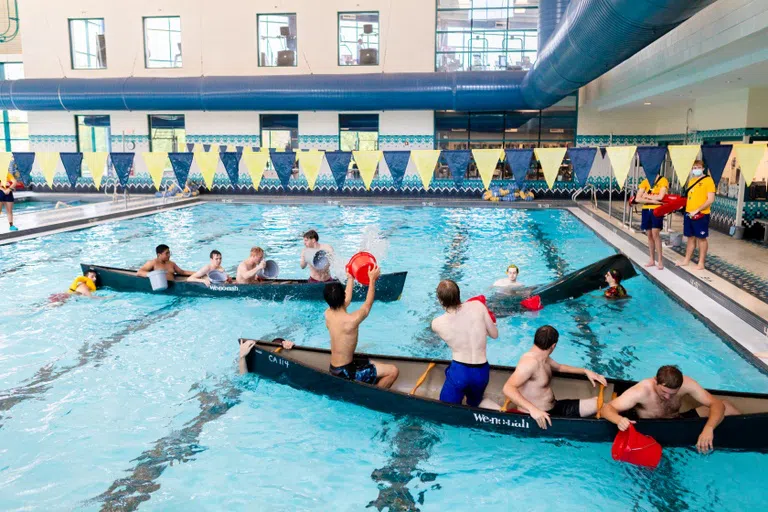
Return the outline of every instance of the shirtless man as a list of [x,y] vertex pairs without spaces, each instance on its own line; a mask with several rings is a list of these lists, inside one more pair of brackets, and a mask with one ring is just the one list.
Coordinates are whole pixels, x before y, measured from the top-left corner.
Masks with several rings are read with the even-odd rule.
[[260,281],[258,274],[260,272],[266,267],[266,262],[263,249],[259,247],[252,247],[248,258],[242,262],[240,264],[237,269],[236,280],[237,284],[254,284]]
[[176,275],[183,276],[190,276],[193,272],[181,269],[176,263],[170,260],[171,253],[169,248],[166,244],[161,244],[156,247],[157,257],[146,262],[137,272],[137,276],[142,277],[147,277],[149,272],[156,270],[162,270],[166,271],[168,280],[173,281]]
[[[713,449],[714,430],[726,415],[741,414],[732,404],[714,397],[694,380],[684,376],[676,366],[667,365],[659,368],[655,378],[644,379],[628,389],[617,398],[602,407],[600,416],[617,425],[621,431],[625,431],[633,421],[619,413],[632,410],[631,416],[643,419],[672,418],[688,418],[709,417],[698,439],[696,446],[700,453],[706,453]],[[703,407],[691,409],[681,414],[682,399],[689,395]]]
[[559,364],[550,357],[555,348],[559,338],[559,333],[554,327],[547,325],[537,329],[534,339],[534,345],[529,351],[522,355],[514,372],[504,385],[503,392],[519,409],[529,413],[542,430],[552,423],[549,415],[574,418],[594,416],[597,411],[597,398],[556,400],[550,384],[553,372],[581,375],[585,375],[594,386],[598,383],[607,386],[607,381],[603,376],[586,369]]
[[[322,250],[326,252],[329,259],[333,254],[333,248],[327,244],[319,244],[319,234],[314,230],[309,230],[303,235],[303,239],[305,248],[302,251],[300,259],[300,266],[303,270],[309,264],[310,272],[309,282],[325,282],[331,280],[330,269],[330,264],[327,268],[321,269],[315,268],[311,260],[317,251]],[[307,256],[311,258],[307,262]]]
[[331,374],[348,380],[353,380],[376,385],[383,388],[390,388],[399,375],[398,368],[392,365],[370,360],[362,357],[356,358],[354,354],[358,343],[359,326],[369,314],[374,301],[375,293],[375,284],[380,275],[380,268],[376,265],[368,272],[370,283],[365,302],[358,310],[352,313],[347,312],[347,308],[351,302],[354,283],[352,276],[348,274],[346,288],[340,282],[333,282],[324,286],[324,297],[329,307],[325,312],[326,326],[329,332],[331,341],[331,358],[329,370]]
[[221,265],[222,261],[222,254],[217,250],[212,250],[209,256],[210,262],[193,274],[187,278],[187,282],[200,282],[209,287],[211,286],[211,277],[208,275],[214,271],[220,273],[226,282],[230,282],[231,279]]
[[517,281],[519,273],[519,269],[516,265],[512,264],[507,267],[506,273],[506,277],[498,280],[492,286],[505,289],[513,289],[523,287],[523,284]]
[[489,366],[486,355],[487,336],[498,339],[498,330],[485,305],[478,301],[461,302],[459,286],[452,280],[444,280],[439,283],[436,293],[439,301],[446,312],[432,321],[431,326],[433,331],[441,337],[452,350],[452,361],[445,371],[446,379],[440,394],[440,400],[448,403],[461,404],[466,396],[466,404],[473,407],[479,406],[489,380]]

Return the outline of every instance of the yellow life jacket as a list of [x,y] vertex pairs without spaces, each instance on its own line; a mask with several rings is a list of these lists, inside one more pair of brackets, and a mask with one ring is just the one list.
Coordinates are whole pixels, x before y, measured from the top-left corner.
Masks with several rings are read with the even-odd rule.
[[78,276],[72,283],[69,289],[70,294],[78,292],[76,291],[80,283],[85,283],[89,290],[93,292],[97,290],[95,283],[89,278],[85,276]]

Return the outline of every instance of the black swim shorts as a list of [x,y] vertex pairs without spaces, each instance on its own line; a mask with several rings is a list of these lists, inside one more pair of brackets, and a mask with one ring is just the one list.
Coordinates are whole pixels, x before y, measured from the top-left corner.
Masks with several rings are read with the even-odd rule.
[[367,357],[354,358],[351,363],[340,367],[329,365],[329,370],[331,374],[348,380],[352,380],[370,384],[375,384],[377,380],[377,373],[376,368]]
[[550,416],[573,418],[580,418],[579,406],[580,400],[578,399],[566,399],[564,400],[556,400],[554,406],[548,411],[547,411]]

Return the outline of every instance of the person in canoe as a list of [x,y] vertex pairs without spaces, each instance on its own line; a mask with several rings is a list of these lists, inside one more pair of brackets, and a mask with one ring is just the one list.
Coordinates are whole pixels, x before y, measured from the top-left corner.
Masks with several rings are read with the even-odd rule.
[[466,397],[466,405],[474,407],[480,406],[490,375],[490,367],[487,361],[486,353],[487,337],[498,339],[498,329],[486,306],[480,300],[471,300],[461,303],[459,286],[453,280],[442,280],[436,290],[437,298],[446,312],[432,321],[431,328],[452,349],[452,361],[445,371],[445,381],[440,394],[440,401],[460,405]]
[[[248,373],[246,358],[256,344],[256,340],[247,340],[240,344],[238,366],[239,375]],[[282,348],[288,350],[292,349],[296,345],[292,341],[281,338],[277,338],[272,341],[276,343],[281,343]]]
[[222,261],[222,254],[217,250],[212,250],[209,256],[210,262],[187,278],[187,282],[198,282],[203,283],[210,288],[212,282],[217,282],[222,283],[231,281],[230,277],[221,265]]
[[193,272],[181,269],[177,264],[170,259],[171,253],[169,248],[166,244],[161,244],[156,247],[156,258],[148,261],[137,271],[137,276],[142,277],[147,277],[149,272],[157,270],[162,270],[166,271],[168,281],[174,280],[175,276],[191,276]]
[[607,382],[603,376],[587,369],[557,363],[551,357],[559,339],[559,333],[554,327],[546,325],[537,329],[534,338],[534,345],[529,351],[522,355],[515,370],[503,387],[504,395],[508,398],[521,410],[528,413],[536,421],[540,428],[545,429],[552,424],[550,416],[575,418],[595,416],[597,410],[597,397],[582,399],[556,399],[550,384],[553,371],[568,374],[585,375],[594,386],[599,383],[605,386]]
[[502,289],[504,291],[510,290],[514,290],[525,286],[517,280],[519,273],[519,269],[515,264],[510,264],[507,268],[506,273],[506,277],[498,280],[493,284],[494,287]]
[[[617,398],[603,405],[601,412],[602,417],[615,424],[624,432],[635,419],[684,418],[709,417],[698,439],[696,446],[700,454],[713,450],[714,431],[726,415],[741,414],[730,402],[723,401],[713,396],[694,380],[684,376],[678,367],[670,365],[660,367],[655,378],[644,379],[628,389]],[[701,405],[681,413],[682,400],[688,395]]]
[[236,278],[236,283],[241,284],[257,284],[261,279],[258,275],[266,266],[265,254],[261,247],[252,247],[248,258],[242,262],[240,264],[237,269]]
[[629,297],[625,289],[621,283],[623,277],[620,271],[616,269],[612,269],[604,276],[608,287],[604,293],[604,296],[609,299],[624,299]]
[[[330,269],[330,259],[333,254],[333,248],[327,244],[319,244],[319,234],[314,230],[310,230],[303,234],[304,247],[300,257],[300,267],[303,269],[309,265],[310,273],[309,282],[326,282],[331,280]],[[326,256],[324,263],[320,265],[320,269],[315,267],[314,257],[320,251],[324,251]]]
[[375,361],[362,357],[356,357],[354,353],[358,343],[359,327],[369,314],[375,298],[375,284],[381,273],[379,266],[375,266],[368,271],[370,281],[365,302],[357,311],[350,313],[346,310],[352,299],[354,279],[348,272],[346,287],[337,281],[324,285],[324,297],[329,307],[325,312],[325,319],[331,342],[331,358],[329,370],[332,375],[348,380],[352,380],[387,388],[392,386],[400,373],[396,366]]

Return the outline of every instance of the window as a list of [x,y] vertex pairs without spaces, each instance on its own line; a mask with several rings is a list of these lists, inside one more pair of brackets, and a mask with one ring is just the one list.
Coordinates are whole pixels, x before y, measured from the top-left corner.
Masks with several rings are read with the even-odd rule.
[[258,26],[258,39],[259,65],[267,67],[288,67],[297,65],[297,47],[296,14],[270,14],[257,16]]
[[75,116],[78,150],[81,152],[107,152],[111,151],[110,133],[110,116],[106,115],[92,115],[90,116]]
[[260,116],[261,136],[261,146],[266,148],[278,150],[294,150],[298,148],[298,115],[294,114],[265,114]]
[[347,12],[338,14],[339,50],[338,48],[339,65],[379,65],[379,12]]
[[537,56],[538,38],[537,34],[538,16],[538,0],[528,0],[524,3],[520,0],[438,0],[436,19],[436,71],[498,70],[521,70],[530,69]]
[[[15,110],[4,110],[2,113],[2,126],[0,130],[0,135],[2,138],[4,151],[8,152],[15,151],[29,151],[29,133],[27,116],[26,112]],[[23,63],[0,63],[0,80],[15,80],[24,78]]]
[[341,151],[353,151],[378,150],[378,144],[379,118],[378,114],[339,114],[339,125],[340,135],[339,146]]
[[180,17],[144,17],[145,54],[145,68],[182,68],[182,54]]
[[94,18],[90,19],[69,19],[69,25],[71,60],[72,69],[106,69],[106,61],[105,27],[103,18]]
[[185,146],[185,120],[184,115],[149,115],[150,151],[180,152],[184,150]]

